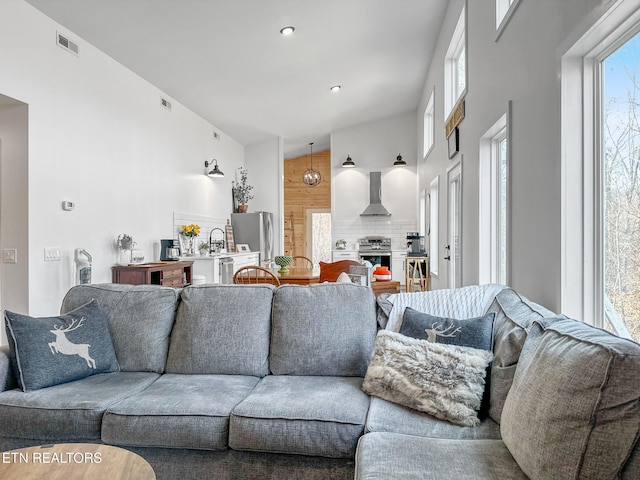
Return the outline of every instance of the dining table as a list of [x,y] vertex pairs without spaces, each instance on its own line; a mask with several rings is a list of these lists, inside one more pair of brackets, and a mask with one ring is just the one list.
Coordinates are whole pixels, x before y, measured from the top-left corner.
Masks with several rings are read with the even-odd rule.
[[289,267],[288,271],[284,272],[274,269],[273,272],[276,273],[281,285],[286,284],[290,284],[307,285],[319,283],[320,273],[319,267]]

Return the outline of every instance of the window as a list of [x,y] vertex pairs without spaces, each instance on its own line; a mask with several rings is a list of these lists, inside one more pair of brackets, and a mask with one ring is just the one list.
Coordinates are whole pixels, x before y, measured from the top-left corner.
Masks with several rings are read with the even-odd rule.
[[506,26],[513,14],[513,13],[518,5],[520,0],[496,0],[496,29],[498,33],[497,36],[498,38]]
[[465,9],[463,8],[451,40],[449,47],[445,56],[445,119],[449,116],[458,101],[464,94],[466,90],[466,38]]
[[449,261],[449,288],[457,288],[462,286],[462,269],[461,246],[462,240],[461,236],[462,224],[462,213],[461,209],[462,191],[461,160],[447,172],[448,182],[448,245],[445,247],[447,251],[445,259]]
[[479,174],[480,183],[479,188],[480,196],[479,215],[479,271],[480,283],[493,283],[508,284],[508,207],[509,203],[508,194],[508,113],[505,113],[485,134],[481,139],[479,157],[480,161]]
[[430,274],[437,276],[438,274],[438,263],[439,251],[438,234],[439,236],[438,225],[439,185],[439,175],[430,183],[429,194],[429,238]]
[[434,114],[434,91],[432,90],[429,100],[425,109],[424,118],[424,138],[423,157],[427,158],[427,156],[433,147],[434,143],[434,131],[435,127]]
[[[636,111],[640,88],[635,79],[640,75],[640,66],[634,57],[640,56],[640,0],[621,0],[598,20],[597,28],[592,28],[563,55],[561,68],[562,94],[562,161],[561,165],[562,229],[561,272],[562,312],[622,335],[640,340],[640,248],[640,223],[638,219],[640,200],[640,187],[635,186],[635,180],[640,174],[638,155],[640,151],[639,115]],[[582,129],[576,129],[574,125],[582,125]]]
[[638,106],[640,99],[640,34],[636,34],[603,60],[600,65],[601,87],[601,105],[599,162],[601,198],[602,259],[604,328],[640,340],[640,112]]

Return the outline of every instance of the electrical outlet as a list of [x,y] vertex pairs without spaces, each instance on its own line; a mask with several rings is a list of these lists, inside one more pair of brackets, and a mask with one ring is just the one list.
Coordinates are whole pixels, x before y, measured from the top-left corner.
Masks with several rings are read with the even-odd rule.
[[17,249],[13,248],[4,248],[3,251],[3,263],[13,263],[13,264],[17,263]]
[[44,261],[60,261],[61,257],[61,253],[60,248],[54,247],[45,247],[44,250]]

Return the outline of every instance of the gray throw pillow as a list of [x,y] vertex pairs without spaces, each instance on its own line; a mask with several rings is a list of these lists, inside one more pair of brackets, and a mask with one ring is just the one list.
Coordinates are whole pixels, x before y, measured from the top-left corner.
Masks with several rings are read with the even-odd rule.
[[119,367],[113,346],[107,317],[96,300],[92,301],[64,315],[53,317],[35,318],[5,310],[5,323],[13,367],[23,392],[81,379],[95,374],[118,371]]
[[438,317],[407,307],[404,312],[401,326],[399,332],[404,335],[415,338],[427,340],[434,343],[438,343],[476,348],[491,351],[493,342],[493,325],[495,314],[491,313],[481,317],[466,319],[457,319]]
[[372,358],[363,383],[363,390],[368,394],[427,413],[439,419],[463,426],[477,426],[480,422],[477,413],[480,407],[485,384],[486,369],[492,359],[492,352],[474,348],[440,344],[412,338],[387,330],[381,330],[377,335]]

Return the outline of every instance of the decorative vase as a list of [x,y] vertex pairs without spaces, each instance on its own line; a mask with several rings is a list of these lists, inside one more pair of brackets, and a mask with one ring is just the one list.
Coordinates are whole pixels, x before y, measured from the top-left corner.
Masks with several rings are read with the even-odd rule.
[[182,256],[195,256],[195,237],[181,234],[181,240]]
[[238,207],[238,212],[241,213],[247,213],[248,209],[248,204],[239,204]]
[[131,263],[131,250],[126,249],[125,251],[124,249],[119,251],[118,264],[121,265],[125,266]]
[[279,270],[279,273],[286,273],[289,271],[287,267],[293,262],[293,257],[291,256],[275,256],[274,261],[275,264],[281,267]]

